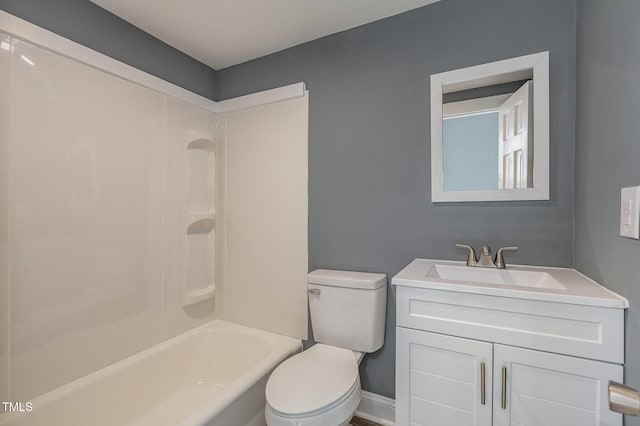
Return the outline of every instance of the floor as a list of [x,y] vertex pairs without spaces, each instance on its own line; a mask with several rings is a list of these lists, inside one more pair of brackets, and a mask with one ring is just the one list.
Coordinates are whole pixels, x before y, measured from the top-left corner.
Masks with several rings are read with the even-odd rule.
[[351,426],[382,426],[377,423],[362,419],[358,417],[354,417],[351,421]]

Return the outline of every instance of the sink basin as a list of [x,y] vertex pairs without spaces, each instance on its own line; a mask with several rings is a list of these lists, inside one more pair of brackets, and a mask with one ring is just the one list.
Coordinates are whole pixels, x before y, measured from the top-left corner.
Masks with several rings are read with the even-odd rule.
[[[630,305],[626,299],[602,286],[575,270],[566,268],[532,266],[510,265],[505,269],[474,267],[467,267],[465,262],[427,259],[415,259],[392,278],[392,285],[433,290],[432,296],[437,298],[443,291],[544,301],[615,308],[626,308]],[[480,298],[476,303],[482,303]]]
[[549,273],[540,271],[517,270],[505,269],[495,269],[476,267],[445,265],[435,264],[429,271],[426,276],[427,278],[448,281],[463,282],[469,284],[494,285],[524,287],[540,288],[560,290],[568,290],[565,286],[554,278]]

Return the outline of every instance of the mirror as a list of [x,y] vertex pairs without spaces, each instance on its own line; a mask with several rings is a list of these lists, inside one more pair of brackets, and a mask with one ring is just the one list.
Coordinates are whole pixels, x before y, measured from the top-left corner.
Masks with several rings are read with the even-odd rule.
[[431,80],[431,136],[432,202],[539,200],[549,200],[549,91],[548,52],[539,53],[432,75]]

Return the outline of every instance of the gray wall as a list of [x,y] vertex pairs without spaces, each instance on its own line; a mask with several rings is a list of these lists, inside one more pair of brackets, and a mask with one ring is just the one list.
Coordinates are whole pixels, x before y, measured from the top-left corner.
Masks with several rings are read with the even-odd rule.
[[166,44],[87,0],[0,0],[0,9],[12,14],[109,56],[208,98],[214,98],[214,70],[176,49]]
[[[461,259],[465,256],[453,247],[456,242],[497,245],[520,245],[521,251],[510,256],[507,262],[564,266],[572,265],[574,166],[576,4],[574,0],[449,0],[311,42],[215,73],[218,98],[223,99],[301,81],[306,82],[310,91],[309,146],[309,242],[310,268],[330,268],[382,272],[391,277],[415,257]],[[434,73],[546,50],[550,50],[551,94],[551,200],[547,202],[481,203],[433,205],[430,201],[429,126],[429,75]],[[386,343],[383,349],[366,357],[361,369],[363,389],[394,397],[395,327],[395,300],[392,289],[388,298]]]
[[[216,73],[217,97],[222,99],[304,80],[310,89],[310,268],[325,267],[384,272],[392,276],[414,257],[462,258],[452,247],[455,242],[521,245],[521,251],[511,257],[512,262],[566,266],[573,266],[628,298],[631,304],[627,320],[627,383],[640,388],[640,315],[635,307],[640,305],[640,241],[618,238],[619,188],[640,183],[639,151],[637,117],[640,113],[640,86],[636,80],[640,65],[640,3],[634,0],[577,0],[577,74],[576,69],[576,1],[447,0],[440,3],[296,47]],[[548,202],[456,204],[435,205],[429,202],[428,77],[432,73],[544,50],[551,51],[551,108],[552,200]],[[213,70],[85,0],[0,0],[0,8],[161,78],[208,97],[214,97]],[[386,347],[365,359],[362,369],[363,386],[367,390],[394,397],[394,296],[390,290]],[[575,235],[573,239],[574,121],[578,140],[576,156]],[[576,120],[574,77],[578,87]],[[640,425],[639,419],[629,419],[627,425]]]
[[[640,389],[640,273],[640,241],[619,237],[620,188],[640,185],[640,53],[640,3],[636,0],[580,0],[578,4],[577,85],[577,120],[575,239],[574,265],[577,269],[627,298],[631,306],[627,313],[626,330],[626,358],[625,381],[630,385]],[[625,425],[640,425],[640,418],[628,418]]]

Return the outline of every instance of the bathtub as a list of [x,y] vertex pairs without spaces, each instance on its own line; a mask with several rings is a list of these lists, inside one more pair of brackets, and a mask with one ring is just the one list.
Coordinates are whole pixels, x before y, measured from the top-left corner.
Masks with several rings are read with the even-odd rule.
[[217,320],[150,348],[80,379],[31,400],[33,411],[20,413],[6,413],[0,416],[0,426],[77,425],[113,426],[118,425],[172,425],[255,426],[264,425],[265,387],[268,376],[281,361],[302,350],[301,341]]

